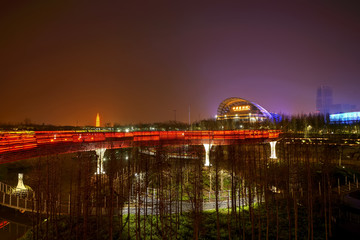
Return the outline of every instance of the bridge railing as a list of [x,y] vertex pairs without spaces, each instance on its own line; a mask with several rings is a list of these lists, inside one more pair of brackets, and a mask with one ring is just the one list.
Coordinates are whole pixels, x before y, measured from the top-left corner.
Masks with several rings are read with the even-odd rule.
[[[90,215],[103,214],[107,214],[111,205],[115,212],[127,211],[129,206],[133,211],[135,205],[142,207],[145,207],[145,201],[154,201],[154,205],[158,207],[158,202],[161,198],[154,189],[149,189],[145,192],[141,193],[140,199],[136,194],[131,199],[131,201],[120,204],[119,197],[114,197],[112,201],[105,196],[99,199],[91,198],[86,207],[81,203],[74,201],[74,196],[69,195],[68,199],[60,199],[60,195],[53,197],[50,196],[50,200],[46,201],[41,193],[36,197],[33,192],[23,197],[11,193],[11,186],[0,182],[0,204],[7,207],[19,210],[24,213],[24,211],[44,214],[52,212],[52,213],[61,214],[81,213],[82,215],[86,210]],[[233,193],[228,190],[225,191],[219,191],[217,196],[218,204],[222,207],[229,207],[231,199],[236,199],[238,206],[241,204],[248,205],[248,192],[241,193],[237,191]],[[216,197],[214,191],[210,191],[204,194],[203,203],[208,203],[215,204]],[[262,201],[263,197],[262,195],[258,200],[258,195],[254,194],[252,202]],[[187,204],[191,204],[191,200],[185,201]],[[235,198],[231,195],[235,193]],[[171,194],[169,191],[166,195]],[[139,204],[138,199],[140,200],[140,206]]]

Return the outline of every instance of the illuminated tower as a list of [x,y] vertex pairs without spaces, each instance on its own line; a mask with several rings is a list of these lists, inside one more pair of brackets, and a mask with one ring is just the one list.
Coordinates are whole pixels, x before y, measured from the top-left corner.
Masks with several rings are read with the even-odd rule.
[[25,191],[27,190],[23,182],[23,173],[18,173],[18,183],[15,191],[22,192],[20,191]]
[[23,182],[23,173],[18,173],[18,183],[16,188],[14,189],[12,189],[12,193],[18,195],[25,196],[28,191],[28,190],[25,186]]
[[96,127],[100,127],[100,118],[99,113],[97,113],[96,120]]

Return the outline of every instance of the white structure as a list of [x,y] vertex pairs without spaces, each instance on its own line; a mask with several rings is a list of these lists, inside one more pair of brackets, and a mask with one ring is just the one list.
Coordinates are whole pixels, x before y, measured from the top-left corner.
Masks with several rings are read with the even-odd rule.
[[210,152],[212,145],[213,144],[203,144],[205,149],[205,166],[211,166],[210,161]]
[[95,152],[96,150],[97,160],[97,170],[95,174],[105,174],[104,168],[103,166],[104,156],[106,149],[107,148],[102,148],[100,149],[96,149]]
[[27,190],[23,182],[23,173],[18,173],[18,183],[16,189],[15,188],[15,193],[19,193],[26,192]]
[[271,154],[270,159],[277,159],[276,152],[276,145],[277,141],[271,141],[270,144],[271,150]]

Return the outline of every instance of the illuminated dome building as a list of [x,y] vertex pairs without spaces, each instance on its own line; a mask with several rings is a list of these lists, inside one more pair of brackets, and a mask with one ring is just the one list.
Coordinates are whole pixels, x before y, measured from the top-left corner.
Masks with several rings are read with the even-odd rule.
[[248,101],[242,98],[232,97],[233,98],[228,98],[223,101],[219,106],[217,111],[216,120],[225,120],[229,119],[242,121],[247,122],[255,122],[267,120],[272,119],[272,115],[265,109],[259,105],[253,102]]

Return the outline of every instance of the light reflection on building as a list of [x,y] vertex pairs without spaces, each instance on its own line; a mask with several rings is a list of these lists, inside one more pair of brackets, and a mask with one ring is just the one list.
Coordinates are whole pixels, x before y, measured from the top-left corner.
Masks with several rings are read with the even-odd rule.
[[348,112],[344,113],[330,114],[330,122],[335,123],[351,123],[360,122],[360,112]]

